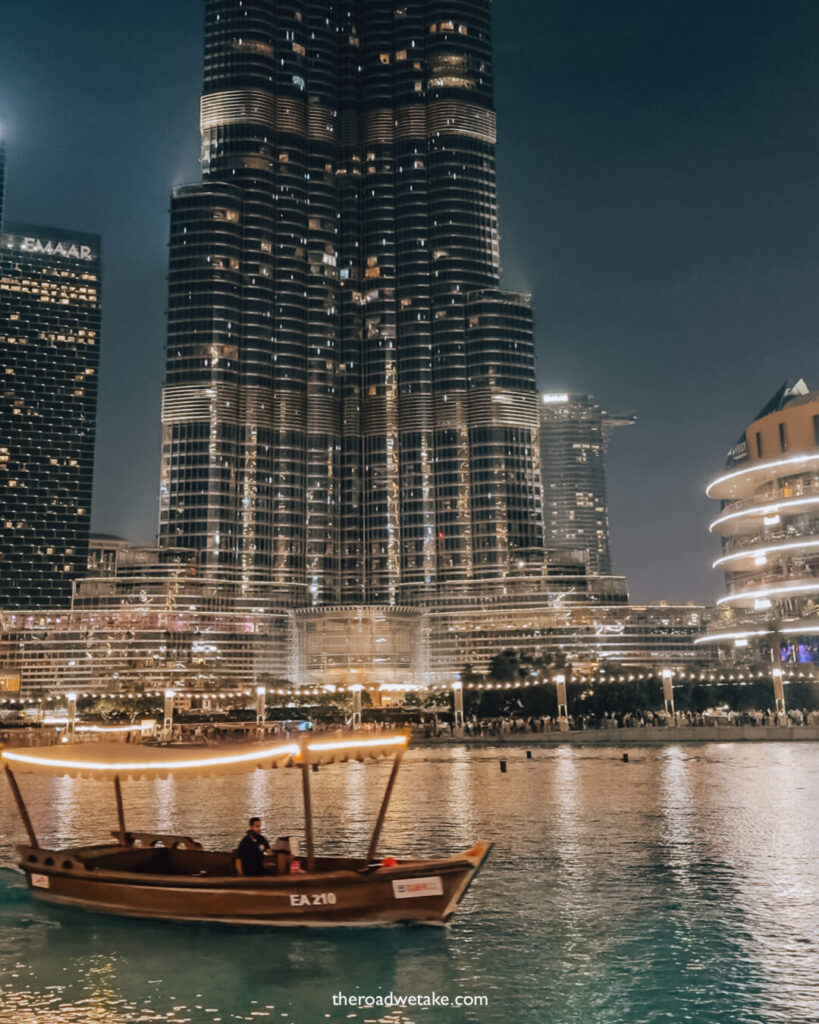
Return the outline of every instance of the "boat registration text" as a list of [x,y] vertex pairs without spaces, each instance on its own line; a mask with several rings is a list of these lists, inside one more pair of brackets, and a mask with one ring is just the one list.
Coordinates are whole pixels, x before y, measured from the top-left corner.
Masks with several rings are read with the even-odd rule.
[[304,894],[290,894],[290,905],[294,907],[299,906],[313,906],[332,905],[336,904],[337,900],[336,894],[332,892],[322,892],[324,893]]

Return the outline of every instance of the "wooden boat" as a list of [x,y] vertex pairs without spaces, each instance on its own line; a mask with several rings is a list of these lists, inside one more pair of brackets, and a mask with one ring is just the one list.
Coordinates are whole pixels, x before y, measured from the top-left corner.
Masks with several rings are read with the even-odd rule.
[[[375,860],[387,809],[408,737],[394,734],[386,737],[346,736],[327,739],[312,738],[302,743],[256,744],[184,751],[104,742],[1,750],[0,758],[28,836],[28,845],[17,846],[19,864],[35,899],[97,912],[162,920],[257,925],[375,925],[403,923],[445,924],[452,918],[464,893],[487,857],[492,844],[480,841],[460,855],[435,859]],[[300,768],[305,817],[306,856],[298,861],[303,870],[293,873],[274,861],[262,876],[244,877],[236,873],[234,851],[207,851],[191,837],[127,831],[120,783],[126,780],[219,775],[282,767]],[[392,769],[365,857],[317,856],[314,846],[310,778],[313,767],[353,760],[362,761],[393,755]],[[40,848],[15,775],[24,771],[112,781],[119,820],[113,842],[56,850]]]

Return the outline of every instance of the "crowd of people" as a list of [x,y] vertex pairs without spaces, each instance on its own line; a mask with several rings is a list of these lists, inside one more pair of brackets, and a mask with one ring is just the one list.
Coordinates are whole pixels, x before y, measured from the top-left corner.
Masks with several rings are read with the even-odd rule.
[[[787,711],[783,720],[779,720],[773,709],[738,712],[728,710],[699,713],[685,711],[675,712],[672,722],[666,712],[660,711],[628,712],[624,713],[606,712],[602,716],[580,715],[567,717],[568,730],[607,729],[642,727],[664,727],[672,725],[680,727],[738,726],[766,726],[781,725],[796,726],[819,725],[819,712],[795,708]],[[531,734],[547,733],[562,730],[559,718],[550,715],[530,716],[503,715],[488,718],[468,717],[464,723],[464,735],[474,737],[495,737],[520,733]],[[421,723],[420,730],[425,738],[454,735],[454,722],[436,717],[426,719]]]

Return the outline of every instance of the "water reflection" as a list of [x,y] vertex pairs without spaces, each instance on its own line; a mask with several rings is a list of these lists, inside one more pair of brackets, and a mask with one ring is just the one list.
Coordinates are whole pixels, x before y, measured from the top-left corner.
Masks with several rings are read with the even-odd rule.
[[[531,761],[518,749],[418,749],[408,754],[384,834],[385,853],[453,853],[477,837],[495,840],[495,851],[451,929],[252,931],[125,921],[34,904],[17,875],[0,870],[0,1024],[163,1021],[391,1021],[409,1024],[507,1021],[523,1024],[634,1024],[664,1020],[706,1024],[816,1024],[819,831],[814,810],[819,761],[811,745],[741,745],[632,750],[626,765],[619,750],[534,749]],[[235,844],[250,813],[262,814],[268,834],[302,834],[300,773],[276,771],[232,778],[132,784],[124,789],[130,827],[180,831],[225,848]],[[352,766],[311,774],[319,840],[326,848],[362,853],[380,801],[389,766]],[[26,777],[24,789],[43,842],[84,842],[108,833],[116,821],[110,785]],[[486,1008],[412,1011],[334,1007],[333,994],[387,994],[482,995],[490,1000]],[[0,834],[23,838],[10,800],[0,801]],[[501,755],[510,763],[506,775],[498,771]]]

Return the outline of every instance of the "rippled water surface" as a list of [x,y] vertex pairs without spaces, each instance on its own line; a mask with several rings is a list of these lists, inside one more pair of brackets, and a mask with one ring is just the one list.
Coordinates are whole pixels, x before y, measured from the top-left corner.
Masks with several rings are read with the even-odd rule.
[[[24,836],[8,793],[0,803],[0,1022],[50,1024],[263,1021],[297,1024],[388,1021],[392,1024],[509,1021],[525,1024],[715,1024],[814,1024],[819,1018],[819,748],[814,744],[735,744],[630,750],[627,765],[618,749],[534,749],[531,761],[522,749],[416,749],[406,757],[382,842],[382,853],[434,855],[464,850],[477,838],[495,840],[495,850],[450,928],[257,930],[133,922],[33,904],[13,867],[9,843]],[[235,845],[249,812],[262,814],[267,835],[301,833],[299,773],[282,771],[229,779],[129,784],[125,789],[127,821],[134,828],[184,832],[226,849]],[[325,768],[313,778],[317,835],[326,851],[362,853],[388,773],[387,764]],[[43,845],[98,841],[116,822],[112,788],[105,784],[20,776]],[[382,996],[384,994],[487,998],[487,1007],[367,1009],[333,1005],[333,994]],[[510,762],[507,774],[499,773],[500,756]]]

